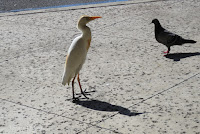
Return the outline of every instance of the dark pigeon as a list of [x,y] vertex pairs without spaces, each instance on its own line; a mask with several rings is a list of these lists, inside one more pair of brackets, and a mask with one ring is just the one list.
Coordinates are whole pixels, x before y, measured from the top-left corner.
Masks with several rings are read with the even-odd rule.
[[153,19],[152,22],[153,23],[155,24],[155,37],[158,42],[164,44],[168,49],[169,50],[163,53],[167,53],[167,55],[170,51],[170,47],[174,45],[182,45],[186,43],[196,43],[196,41],[192,40],[185,39],[178,35],[170,32],[163,28],[158,20],[159,19]]

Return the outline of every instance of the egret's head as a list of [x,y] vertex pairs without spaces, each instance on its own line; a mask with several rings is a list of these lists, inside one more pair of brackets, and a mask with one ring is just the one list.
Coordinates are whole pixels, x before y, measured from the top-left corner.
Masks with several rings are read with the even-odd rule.
[[102,17],[99,16],[83,16],[79,19],[78,24],[78,25],[82,24],[80,25],[85,25],[89,22],[95,19],[100,18]]

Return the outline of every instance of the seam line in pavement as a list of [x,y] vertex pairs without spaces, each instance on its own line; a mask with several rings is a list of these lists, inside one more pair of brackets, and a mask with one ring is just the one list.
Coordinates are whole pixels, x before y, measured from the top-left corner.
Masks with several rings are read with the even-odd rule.
[[[130,108],[134,106],[142,103],[148,100],[149,100],[154,97],[160,95],[165,92],[168,91],[173,88],[187,81],[192,78],[193,78],[198,75],[200,74],[200,72],[196,74],[195,74],[192,76],[176,84],[172,86],[157,93],[152,95],[149,97],[148,97],[145,99],[139,102],[134,104],[134,105],[127,107]],[[106,120],[111,118],[115,116],[120,112],[122,111],[120,111],[116,113],[108,117],[108,118],[97,121],[96,125],[97,127],[99,123],[106,121]],[[80,131],[77,133],[80,133],[86,130],[91,127],[93,126],[91,126],[86,129]],[[117,131],[113,130],[110,131],[116,132],[119,133]]]
[[[36,108],[26,105],[18,103],[5,99],[0,98],[0,100],[8,102],[14,104],[26,107],[27,108],[33,109],[35,110],[49,114],[52,114],[56,116],[63,117],[69,119],[73,121],[76,121],[87,124],[88,125],[92,125],[88,127],[87,128],[82,130],[78,132],[77,133],[77,134],[87,130],[88,129],[92,127],[96,127],[102,129],[103,129],[114,132],[115,133],[120,133],[116,131],[108,128],[104,128],[100,126],[97,125],[100,123],[106,121],[106,120],[111,118],[115,116],[121,112],[121,111],[110,116],[108,118],[97,121],[96,122],[98,123],[94,124],[88,123],[83,121],[72,118],[65,116],[50,112],[40,109]],[[134,106],[142,103],[156,96],[160,95],[165,92],[183,83],[196,76],[200,74],[200,72],[196,74],[195,74],[192,76],[174,85],[169,88],[163,90],[157,93],[152,95],[149,97],[148,97],[145,99],[133,105],[128,107],[129,108],[133,107]]]
[[[72,120],[72,121],[76,121],[81,123],[89,125],[89,127],[87,127],[87,128],[80,131],[81,132],[87,130],[88,128],[95,127],[109,131],[112,131],[116,133],[120,133],[114,130],[111,130],[111,129],[98,126],[96,124],[88,123],[83,121],[68,117],[63,115],[63,113],[59,115],[59,114],[54,113],[50,112],[40,109],[33,107],[23,104],[12,101],[5,99],[0,98],[0,100],[11,103],[16,105],[21,106],[35,110],[40,111],[38,112],[43,112],[47,114],[51,114],[55,116],[61,117]],[[77,134],[80,132],[75,133]]]
[[180,85],[185,82],[192,78],[193,78],[198,75],[200,74],[200,72],[196,74],[195,74],[192,76],[176,84],[172,86],[157,93],[152,95],[149,97],[148,97],[145,99],[127,108],[130,108],[134,106],[144,102],[156,96],[160,95],[165,92],[168,91],[173,88]]

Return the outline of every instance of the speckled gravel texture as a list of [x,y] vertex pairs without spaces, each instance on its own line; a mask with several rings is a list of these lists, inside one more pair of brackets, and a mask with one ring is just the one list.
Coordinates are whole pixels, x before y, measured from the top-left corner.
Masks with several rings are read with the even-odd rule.
[[[111,134],[115,133],[130,134],[200,134],[200,40],[200,0],[180,0],[152,1],[142,0],[117,3],[113,5],[96,5],[92,8],[85,6],[76,9],[62,8],[36,11],[32,11],[12,13],[4,13],[0,14],[0,133],[5,134],[73,134],[77,133],[84,134]],[[64,66],[66,53],[73,39],[81,33],[76,28],[77,21],[81,15],[98,15],[103,17],[88,24],[92,31],[92,39],[91,46],[88,52],[87,59],[80,73],[80,78],[82,83],[82,87],[86,90],[90,99],[86,100],[82,96],[79,102],[73,103],[71,99],[72,95],[71,86],[62,86],[61,82]],[[154,37],[154,25],[149,23],[155,18],[158,18],[163,26],[170,31],[178,34],[186,38],[196,40],[197,44],[186,44],[183,46],[172,46],[170,55],[164,57],[162,52],[168,49],[163,45],[158,43]],[[76,97],[80,93],[77,81],[75,84]]]

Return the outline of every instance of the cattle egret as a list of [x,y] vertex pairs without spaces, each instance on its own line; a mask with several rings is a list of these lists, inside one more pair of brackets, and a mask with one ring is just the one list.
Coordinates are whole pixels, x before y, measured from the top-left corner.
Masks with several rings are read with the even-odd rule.
[[82,33],[82,34],[74,39],[71,44],[69,48],[67,53],[65,65],[63,77],[62,84],[65,85],[66,85],[67,82],[69,86],[69,84],[72,78],[73,78],[72,83],[72,90],[73,100],[77,100],[79,98],[75,98],[74,89],[74,83],[76,76],[78,81],[81,93],[83,94],[85,98],[88,98],[84,93],[81,86],[79,76],[79,72],[81,69],[83,64],[84,64],[88,50],[90,46],[91,38],[91,31],[89,27],[85,25],[89,22],[98,18],[102,18],[99,16],[83,16],[79,19],[78,24],[78,28]]

